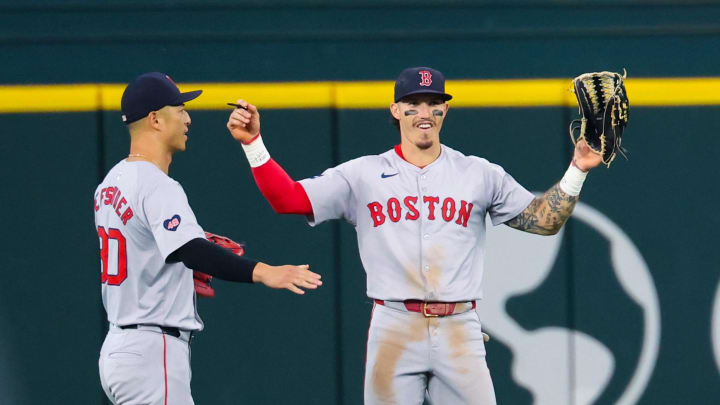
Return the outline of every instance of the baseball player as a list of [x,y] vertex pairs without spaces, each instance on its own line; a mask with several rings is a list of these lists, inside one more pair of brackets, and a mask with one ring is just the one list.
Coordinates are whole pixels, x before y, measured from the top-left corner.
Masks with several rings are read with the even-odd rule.
[[113,167],[95,191],[94,200],[95,224],[100,243],[102,298],[110,326],[100,353],[99,372],[103,389],[113,404],[193,405],[190,387],[191,372],[189,343],[192,334],[204,328],[197,311],[192,268],[224,280],[249,283],[258,282],[272,288],[285,288],[299,294],[305,289],[314,289],[321,285],[320,276],[308,270],[308,266],[272,266],[236,255],[206,240],[203,230],[198,223],[180,183],[167,176],[173,153],[185,150],[191,120],[183,104],[201,95],[201,90],[182,93],[167,75],[155,72],[141,75],[125,88],[121,103],[123,118],[129,129],[131,142],[129,155]]
[[578,142],[571,164],[560,182],[537,199],[499,166],[479,157],[467,156],[440,143],[439,134],[449,110],[450,95],[446,93],[442,73],[429,67],[412,67],[401,72],[395,84],[395,96],[389,110],[399,129],[401,143],[383,154],[357,158],[327,170],[319,176],[294,182],[270,156],[261,139],[259,113],[255,106],[240,99],[226,126],[234,138],[242,143],[259,188],[276,212],[306,215],[311,226],[342,217],[356,228],[361,259],[367,275],[367,294],[374,302],[368,337],[364,395],[365,404],[422,404],[426,394],[434,404],[496,404],[492,381],[486,363],[480,316],[475,310],[477,300],[481,299],[485,238],[485,216],[489,215],[494,225],[503,224],[524,231],[545,235],[556,234],[571,214],[588,170],[600,164],[600,156],[590,151],[585,143]]

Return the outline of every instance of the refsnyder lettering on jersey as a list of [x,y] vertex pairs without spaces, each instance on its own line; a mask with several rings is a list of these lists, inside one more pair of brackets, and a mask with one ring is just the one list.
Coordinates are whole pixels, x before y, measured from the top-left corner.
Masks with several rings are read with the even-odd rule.
[[165,220],[163,224],[164,228],[170,231],[176,231],[179,226],[181,221],[181,217],[177,214],[175,215],[169,219]]
[[[203,229],[199,225],[190,207],[185,193],[180,184],[150,162],[123,159],[112,168],[94,191],[95,203],[95,225],[100,242],[101,286],[103,303],[110,323],[118,325],[144,324],[151,325],[160,325],[188,330],[200,330],[204,326],[195,308],[193,275],[182,262],[167,263],[165,259],[179,247],[193,239],[205,237]],[[167,223],[176,230],[170,232],[163,227],[163,223],[175,215],[179,216],[174,224]]]
[[[419,220],[420,214],[417,208],[418,200],[418,196],[407,196],[402,199],[402,205],[398,198],[393,197],[388,200],[385,206],[376,201],[372,202],[367,205],[374,227],[377,227],[384,224],[387,216],[392,222],[397,222],[403,218],[403,211],[407,210],[404,216],[404,220]],[[428,220],[436,220],[436,207],[440,207],[440,216],[446,222],[450,222],[454,220],[456,224],[466,227],[474,204],[460,200],[459,209],[456,208],[458,205],[453,197],[446,197],[440,205],[440,197],[436,196],[423,196],[422,203],[427,204]]]
[[[117,187],[113,186],[101,189],[99,193],[95,196],[94,207],[96,212],[100,210],[101,204],[105,206],[112,206],[115,212],[121,220],[124,226],[134,215],[132,208],[128,204],[128,202],[122,195],[122,191]],[[128,206],[123,210],[123,209],[127,204]]]
[[424,70],[418,72],[420,76],[421,80],[419,84],[421,86],[431,86],[432,82],[432,75],[430,71]]

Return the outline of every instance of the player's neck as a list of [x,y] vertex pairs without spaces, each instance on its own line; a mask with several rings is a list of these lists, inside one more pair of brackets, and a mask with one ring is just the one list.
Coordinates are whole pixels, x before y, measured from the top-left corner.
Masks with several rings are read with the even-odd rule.
[[173,156],[169,153],[160,153],[137,146],[131,145],[130,151],[127,158],[128,162],[137,161],[146,161],[152,163],[167,175],[169,174],[169,167]]
[[408,162],[418,167],[422,168],[432,163],[440,156],[441,150],[441,146],[439,142],[434,143],[430,148],[422,149],[408,142],[402,142],[401,145],[402,157]]
[[128,154],[127,161],[131,162],[136,161],[146,161],[152,163],[167,175],[169,174],[170,158],[166,159],[156,157],[154,158],[148,155],[136,152],[132,151]]

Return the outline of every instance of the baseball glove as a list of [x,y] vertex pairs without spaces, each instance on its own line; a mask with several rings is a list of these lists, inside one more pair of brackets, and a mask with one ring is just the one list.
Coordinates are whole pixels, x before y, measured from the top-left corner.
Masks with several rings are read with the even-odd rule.
[[211,298],[215,297],[215,290],[210,284],[213,277],[206,273],[195,270],[193,270],[193,274],[194,288],[198,296],[202,297]]
[[[583,118],[571,121],[569,132],[573,143],[584,139],[592,151],[601,155],[603,163],[609,167],[618,152],[627,160],[626,151],[621,145],[623,132],[628,123],[629,117],[629,103],[624,84],[624,80],[628,74],[624,71],[622,76],[617,73],[604,71],[583,74],[573,79],[574,90],[579,106],[579,112]],[[579,136],[575,136],[575,130],[579,130]]]
[[[213,298],[215,295],[215,291],[211,285],[211,282],[213,278],[211,275],[195,270],[193,270],[194,285],[197,295],[202,297]],[[230,250],[235,254],[239,256],[243,256],[245,252],[245,248],[244,244],[236,242],[226,237],[213,234],[209,232],[205,232],[207,240],[218,245],[219,246]]]

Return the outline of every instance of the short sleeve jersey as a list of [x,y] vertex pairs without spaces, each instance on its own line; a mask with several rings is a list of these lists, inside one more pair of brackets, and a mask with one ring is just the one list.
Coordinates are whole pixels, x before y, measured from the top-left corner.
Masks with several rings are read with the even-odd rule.
[[393,149],[380,155],[361,157],[327,170],[320,176],[301,180],[313,207],[313,216],[308,219],[312,226],[331,219],[343,218],[355,226],[361,259],[367,275],[367,295],[372,298],[387,300],[402,300],[413,299],[449,302],[482,299],[482,281],[485,250],[485,218],[488,214],[495,226],[515,217],[527,207],[534,197],[499,166],[479,157],[468,156],[443,145],[439,158],[422,169],[406,161]]
[[180,263],[165,263],[165,259],[178,248],[194,238],[205,238],[204,232],[198,224],[184,191],[178,182],[169,177],[152,163],[142,161],[130,162],[123,160],[113,167],[95,191],[94,199],[95,223],[99,238],[101,262],[102,299],[110,323],[122,326],[133,324],[149,324],[191,330],[202,330],[203,324],[196,310],[196,299],[192,271]]

